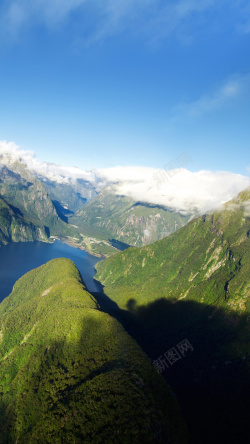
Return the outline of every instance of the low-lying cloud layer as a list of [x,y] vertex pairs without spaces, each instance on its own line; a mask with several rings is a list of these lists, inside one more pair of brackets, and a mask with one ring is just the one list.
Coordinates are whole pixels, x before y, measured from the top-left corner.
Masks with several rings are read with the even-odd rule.
[[168,171],[150,168],[126,167],[118,167],[109,169],[97,170],[103,180],[109,181],[115,183],[115,188],[117,193],[131,197],[135,200],[163,205],[178,211],[187,212],[197,211],[202,213],[215,208],[226,202],[235,196],[242,190],[250,185],[250,178],[237,174],[223,171],[213,172],[204,170],[196,172],[191,172],[183,168]]
[[[43,26],[51,30],[61,28],[73,18],[81,20],[81,26],[71,26],[71,32],[77,41],[82,40],[85,45],[92,45],[125,31],[129,33],[142,35],[146,41],[156,42],[164,40],[170,35],[175,35],[187,45],[194,37],[194,30],[196,26],[199,31],[200,21],[205,26],[216,28],[219,14],[229,14],[233,10],[235,19],[232,25],[232,29],[244,34],[249,33],[249,18],[250,12],[247,0],[240,0],[236,2],[232,0],[122,0],[105,0],[93,2],[92,0],[2,0],[0,6],[0,37],[9,39],[14,37],[20,39],[24,30],[28,30],[36,26]],[[229,26],[232,21],[228,20]],[[214,11],[213,16],[210,11]]]
[[35,153],[31,151],[22,150],[13,142],[0,141],[0,162],[2,163],[9,164],[18,161],[24,164],[33,172],[37,174],[45,177],[52,181],[60,183],[69,183],[77,179],[82,179],[87,180],[94,183],[96,181],[96,177],[94,173],[90,171],[86,170],[81,170],[76,167],[65,167],[58,165],[50,163],[44,162],[40,162],[36,157]]
[[10,164],[14,161],[19,161],[27,165],[29,169],[39,175],[45,176],[50,180],[60,183],[69,183],[74,184],[77,179],[83,179],[90,182],[99,190],[105,186],[112,185],[117,194],[123,195],[131,197],[136,201],[151,203],[165,206],[175,210],[187,213],[195,211],[202,213],[217,207],[236,196],[239,192],[250,185],[250,178],[242,175],[224,171],[213,172],[204,170],[196,172],[192,172],[182,168],[172,170],[168,170],[145,167],[135,167],[133,166],[98,169],[90,171],[86,170],[82,170],[75,167],[66,167],[44,162],[39,162],[33,152],[21,150],[15,143],[0,142],[0,163]]

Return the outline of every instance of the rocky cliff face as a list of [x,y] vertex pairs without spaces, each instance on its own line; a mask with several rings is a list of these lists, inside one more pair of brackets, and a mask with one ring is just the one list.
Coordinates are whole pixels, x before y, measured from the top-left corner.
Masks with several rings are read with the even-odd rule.
[[152,205],[140,202],[134,202],[131,198],[117,195],[113,192],[112,188],[108,187],[100,192],[92,201],[85,206],[85,208],[79,211],[71,218],[72,222],[79,226],[84,234],[106,238],[114,238],[133,246],[140,246],[149,244],[170,234],[186,224],[193,215],[183,215],[156,205]]
[[67,235],[76,235],[75,229],[69,226],[61,220],[52,201],[49,196],[43,184],[21,163],[17,161],[12,162],[7,159],[2,157],[0,160],[0,194],[8,204],[12,206],[24,220],[29,222],[38,227],[44,232],[45,231],[47,236],[54,235],[62,236]]
[[0,194],[10,203],[19,208],[22,213],[28,217],[41,222],[45,225],[49,222],[58,217],[55,208],[50,199],[47,192],[44,187],[25,166],[18,162],[7,165],[1,165],[0,174]]
[[19,242],[39,240],[47,242],[48,238],[44,228],[34,225],[32,222],[25,220],[19,210],[12,206],[9,206],[5,200],[0,197],[0,244],[6,244],[10,242]]
[[67,216],[68,214],[73,213],[81,209],[96,196],[97,193],[94,186],[89,182],[85,180],[81,179],[77,179],[74,181],[66,183],[60,183],[50,180],[42,175],[38,176],[48,193],[53,202],[56,202],[60,204],[62,213]]

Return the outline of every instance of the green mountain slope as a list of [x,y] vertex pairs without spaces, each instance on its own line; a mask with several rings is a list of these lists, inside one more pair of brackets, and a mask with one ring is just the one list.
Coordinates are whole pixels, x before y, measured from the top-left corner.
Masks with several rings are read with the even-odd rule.
[[130,245],[137,246],[147,245],[170,234],[186,224],[191,216],[189,215],[183,215],[163,208],[158,206],[134,201],[128,197],[116,195],[111,187],[108,187],[103,190],[89,203],[81,210],[76,213],[71,219],[73,223],[80,227],[83,233],[88,236],[100,237],[104,239],[116,239]]
[[[160,365],[163,374],[174,389],[182,406],[191,436],[191,444],[232,443],[244,443],[248,432],[250,404],[250,279],[250,189],[248,188],[219,210],[196,219],[168,237],[142,248],[130,248],[125,251],[98,263],[96,277],[104,286],[104,291],[122,310],[117,314],[130,333],[139,343],[151,359]],[[188,340],[194,350],[182,358],[177,358],[176,347],[184,338]],[[174,353],[174,362],[168,360],[171,349]]]
[[72,262],[66,259],[56,259],[26,274],[15,284],[12,294],[0,304],[0,443],[7,443],[114,443],[132,443],[145,442],[186,443],[186,431],[180,418],[177,404],[169,388],[138,346],[115,319],[100,310],[95,300],[86,290],[78,271]]
[[32,241],[37,240],[46,241],[48,238],[45,231],[43,227],[40,227],[34,224],[27,220],[25,220],[19,210],[13,207],[10,207],[4,199],[0,197],[0,244],[6,244],[10,242],[28,241]]
[[54,205],[49,197],[47,192],[41,182],[22,164],[17,161],[7,165],[0,163],[0,192],[6,201],[20,211],[25,219],[30,221],[35,225],[47,230],[47,236],[51,235],[64,236],[69,235],[79,237],[76,230],[62,221],[58,215]]
[[138,249],[129,249],[96,265],[98,272],[96,277],[105,287],[105,292],[115,300],[121,308],[125,308],[130,298],[134,298],[139,305],[151,302],[161,297],[190,300],[235,309],[240,312],[250,308],[249,301],[250,235],[250,213],[249,208],[250,192],[248,188],[236,198],[224,205],[222,209],[195,219],[177,232],[151,245]]

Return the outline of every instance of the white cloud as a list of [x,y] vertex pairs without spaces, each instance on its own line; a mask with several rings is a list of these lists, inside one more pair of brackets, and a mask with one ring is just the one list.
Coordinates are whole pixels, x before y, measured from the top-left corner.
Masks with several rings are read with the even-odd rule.
[[9,6],[7,9],[6,14],[6,18],[8,19],[16,25],[21,25],[29,20],[34,19],[39,22],[43,22],[47,25],[52,24],[59,22],[77,8],[87,2],[87,0],[22,0],[21,2],[16,0],[12,0],[7,2]]
[[49,28],[54,28],[60,24],[69,17],[72,12],[88,2],[88,0],[18,0],[3,0],[0,6],[0,27],[2,40],[8,41],[20,39],[22,32],[37,26],[38,25],[43,25]]
[[[178,31],[182,34],[181,25],[188,25],[187,35],[191,32],[191,28],[197,23],[197,15],[202,15],[206,21],[206,12],[210,7],[219,8],[223,6],[225,0],[118,0],[18,0],[3,0],[0,10],[0,24],[2,29],[10,35],[18,36],[24,31],[37,25],[44,25],[50,28],[56,27],[71,17],[73,12],[78,11],[77,20],[82,20],[81,35],[75,36],[77,41],[82,41],[82,45],[92,45],[105,39],[125,31],[143,35],[144,39],[155,43],[165,38],[172,33]],[[189,35],[184,38],[189,41]]]
[[[184,42],[190,42],[190,38],[189,34],[193,25],[195,25],[197,20],[197,15],[204,13],[208,8],[222,6],[223,0],[184,0],[167,0],[163,1],[159,0],[103,0],[102,7],[102,19],[98,21],[96,28],[90,33],[85,44],[92,45],[108,37],[119,34],[125,31],[133,32],[131,33],[143,36],[143,40],[153,46],[168,37],[169,35],[177,32],[177,36]],[[185,38],[183,38],[182,24],[187,25],[188,21],[188,32],[185,31]]]
[[[196,35],[196,27],[201,33],[205,25],[213,28],[213,20],[216,24],[218,13],[223,13],[227,21],[232,24],[232,32],[235,28],[241,33],[250,33],[250,9],[248,0],[1,0],[0,5],[0,30],[2,39],[9,41],[12,36],[18,41],[23,31],[41,25],[51,29],[60,26],[74,15],[74,20],[81,21],[81,27],[71,27],[70,38],[84,46],[93,45],[111,36],[118,35],[124,31],[143,36],[143,41],[148,43],[155,44],[173,34],[184,43],[190,43]],[[213,10],[213,15],[208,13]]]
[[151,44],[155,44],[169,36],[170,34],[174,34],[183,42],[189,44],[193,38],[194,29],[197,24],[197,18],[203,14],[203,18],[207,17],[204,14],[210,7],[220,7],[223,0],[218,0],[217,2],[214,0],[181,0],[177,1],[170,1],[161,3],[160,9],[157,4],[153,15],[144,26],[146,33],[150,36]]
[[0,163],[5,163],[3,164],[9,165],[14,162],[18,161],[24,164],[33,172],[39,175],[44,176],[53,181],[60,183],[69,183],[78,179],[82,179],[87,180],[93,183],[97,181],[96,175],[93,171],[83,170],[76,167],[65,167],[58,165],[50,163],[44,162],[40,162],[33,151],[28,151],[22,150],[13,142],[0,141]]
[[191,172],[183,168],[172,170],[171,174],[163,170],[143,167],[116,167],[107,169],[97,170],[97,172],[104,181],[116,183],[115,189],[118,194],[124,195],[132,197],[136,201],[140,201],[163,205],[177,211],[190,212],[195,210],[202,213],[219,206],[232,198],[243,189],[250,185],[250,178],[229,172],[213,172],[207,171]]
[[208,112],[211,112],[224,106],[231,100],[235,99],[245,93],[250,91],[250,75],[249,73],[245,75],[240,75],[236,74],[232,75],[229,79],[225,80],[221,86],[210,93],[202,96],[197,100],[191,102],[185,103],[180,104],[175,107],[174,114],[174,119],[182,117],[183,115],[187,115],[192,117],[196,117]]
[[0,141],[0,158],[2,162],[7,164],[12,163],[16,161],[25,162],[29,163],[34,157],[35,155],[33,151],[22,150],[13,142]]
[[195,211],[202,213],[215,208],[226,202],[234,197],[242,190],[250,185],[250,178],[245,176],[224,171],[214,172],[204,170],[196,172],[191,172],[183,168],[167,171],[159,169],[146,167],[122,166],[92,170],[93,171],[84,170],[74,167],[67,167],[39,161],[35,156],[34,152],[22,150],[14,143],[9,143],[5,141],[0,142],[0,163],[9,164],[15,161],[20,161],[25,164],[30,170],[59,183],[74,183],[78,178],[90,181],[99,190],[104,187],[111,185],[117,194],[128,196],[132,198],[136,201],[146,202],[165,206],[171,209],[187,213]]

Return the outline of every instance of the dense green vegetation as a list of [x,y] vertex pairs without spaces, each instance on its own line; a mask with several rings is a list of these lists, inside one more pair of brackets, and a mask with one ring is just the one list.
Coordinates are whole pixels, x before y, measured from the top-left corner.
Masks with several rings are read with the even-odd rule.
[[186,443],[186,432],[180,416],[176,401],[167,385],[138,346],[115,319],[100,310],[94,298],[86,290],[78,271],[72,262],[66,259],[56,259],[26,274],[15,284],[12,294],[0,304],[0,443],[7,443],[94,443],[149,443],[157,442]]
[[220,210],[214,213],[205,215],[194,220],[172,235],[143,248],[131,248],[98,264],[96,277],[105,287],[105,292],[115,300],[121,308],[126,308],[128,301],[133,297],[138,305],[151,302],[161,297],[176,299],[194,300],[207,304],[214,304],[241,312],[245,310],[249,301],[249,269],[250,259],[249,238],[250,221],[247,204],[250,198],[250,192],[247,191],[228,203]]
[[171,384],[179,398],[186,417],[192,438],[192,444],[209,443],[243,443],[247,432],[250,407],[249,393],[250,389],[250,290],[249,281],[250,259],[250,213],[249,209],[250,195],[250,187],[217,211],[195,219],[177,232],[164,239],[142,248],[131,248],[97,264],[98,273],[95,277],[104,285],[104,292],[118,305],[117,316],[150,357],[156,360],[186,337],[192,344],[194,351],[166,370],[164,375]]
[[190,218],[190,215],[183,215],[158,206],[144,203],[137,203],[128,197],[116,195],[110,186],[100,192],[96,197],[83,208],[70,217],[71,223],[75,224],[80,227],[84,235],[105,239],[115,238],[127,244],[135,246],[140,246],[149,244],[170,234],[186,224]]
[[[77,270],[69,260],[57,260],[29,273],[17,282],[11,295],[0,306],[0,443],[99,442],[165,442],[178,443],[186,442],[185,428],[179,418],[178,407],[169,390],[140,349],[122,328],[120,322],[154,362],[187,337],[194,351],[165,368],[163,375],[177,394],[191,433],[190,444],[243,442],[248,424],[250,382],[250,291],[249,280],[250,258],[250,189],[245,190],[219,210],[193,220],[174,233],[169,234],[187,223],[188,218],[162,208],[134,202],[127,197],[114,195],[111,189],[102,190],[91,203],[85,204],[95,194],[92,188],[86,189],[86,200],[70,186],[47,184],[47,190],[22,164],[1,167],[0,192],[0,244],[12,241],[47,240],[49,235],[60,236],[95,254],[115,255],[97,265],[97,278],[104,286],[104,292],[111,298],[111,302],[102,294],[95,293],[95,298],[88,293]],[[115,238],[140,247],[164,236],[169,236],[143,248],[131,248],[119,254],[107,239]],[[64,222],[68,220],[79,227]]]

